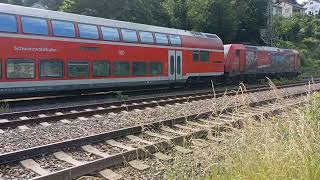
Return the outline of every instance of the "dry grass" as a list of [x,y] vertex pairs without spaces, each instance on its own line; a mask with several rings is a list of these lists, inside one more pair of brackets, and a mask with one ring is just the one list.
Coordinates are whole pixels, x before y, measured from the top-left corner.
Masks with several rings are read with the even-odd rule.
[[[320,175],[320,93],[309,95],[306,99],[306,105],[298,107],[286,109],[281,115],[271,117],[264,119],[259,123],[251,119],[247,119],[244,123],[243,131],[235,133],[230,132],[231,136],[225,137],[223,143],[217,144],[210,141],[209,147],[195,154],[188,158],[183,157],[177,158],[172,168],[164,175],[168,179],[319,179]],[[287,102],[279,97],[279,101],[283,104]],[[273,93],[277,93],[276,88]]]

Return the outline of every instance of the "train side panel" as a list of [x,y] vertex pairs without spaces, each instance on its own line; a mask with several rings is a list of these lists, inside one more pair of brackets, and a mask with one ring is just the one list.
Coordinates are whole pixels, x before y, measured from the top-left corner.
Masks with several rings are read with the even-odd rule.
[[[225,70],[229,77],[240,76],[262,76],[295,75],[299,73],[300,67],[300,60],[298,52],[293,50],[282,49],[270,47],[247,46],[235,44],[225,46],[225,49],[229,52],[225,52],[226,61]],[[245,70],[241,71],[241,68]]]

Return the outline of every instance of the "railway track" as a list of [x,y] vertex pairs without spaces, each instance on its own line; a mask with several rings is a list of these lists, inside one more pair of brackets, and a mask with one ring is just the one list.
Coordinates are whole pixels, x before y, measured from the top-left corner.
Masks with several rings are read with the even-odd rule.
[[[201,87],[192,88],[178,87],[173,89],[166,87],[159,88],[131,90],[121,91],[113,91],[103,92],[105,91],[97,92],[88,92],[80,94],[72,94],[60,95],[44,96],[20,98],[15,98],[7,99],[9,98],[0,99],[0,104],[4,110],[9,112],[12,111],[24,111],[25,107],[31,107],[30,109],[36,108],[35,105],[38,107],[43,106],[50,105],[49,107],[53,108],[55,104],[58,106],[61,104],[67,104],[74,103],[76,104],[80,102],[90,102],[99,101],[103,100],[111,102],[112,101],[116,101],[120,93],[122,97],[123,96],[130,96],[130,99],[135,97],[151,95],[157,96],[161,96],[161,94],[172,94],[172,97],[175,93],[178,94],[188,94],[192,93],[209,92],[213,90],[206,86]],[[217,91],[222,93],[226,89],[232,90],[238,87],[233,85],[231,86],[225,86],[222,88],[218,87]],[[298,81],[294,83],[303,83],[310,80],[308,79]],[[253,87],[251,88],[257,87],[256,85],[248,84],[247,88],[248,87]],[[320,80],[318,77],[314,80],[316,81]],[[263,87],[268,87],[267,85]]]
[[[55,122],[63,120],[63,122],[69,122],[67,120],[80,118],[85,119],[88,117],[95,116],[100,117],[101,114],[115,113],[132,111],[135,110],[139,110],[147,108],[152,108],[162,106],[202,100],[210,99],[224,96],[225,95],[232,96],[238,94],[238,89],[236,89],[227,93],[223,92],[219,92],[215,93],[209,92],[192,93],[188,94],[174,95],[165,96],[149,98],[144,98],[129,100],[124,102],[120,101],[111,102],[103,103],[95,103],[75,106],[71,106],[55,108],[44,109],[28,111],[8,113],[0,114],[0,130],[17,128],[28,129],[27,125],[40,124],[44,126],[49,126],[51,122]],[[252,93],[256,92],[269,90],[271,88],[268,86],[260,86],[258,87],[252,87],[247,89],[247,93]],[[283,85],[278,87],[279,89],[291,87],[300,86],[306,85],[307,82],[301,82],[297,83]],[[319,80],[314,83],[320,82]]]
[[[115,131],[65,141],[13,152],[0,155],[1,172],[3,177],[15,177],[10,174],[10,168],[5,165],[12,163],[16,163],[19,168],[24,168],[20,172],[27,173],[29,176],[24,175],[23,177],[38,179],[50,179],[54,180],[65,179],[74,179],[86,175],[94,173],[98,173],[108,179],[117,179],[123,176],[114,172],[109,168],[125,163],[127,163],[134,168],[140,170],[149,169],[148,165],[142,163],[140,160],[146,158],[156,158],[162,161],[166,161],[172,158],[167,152],[173,149],[182,153],[190,153],[193,151],[182,145],[192,139],[199,139],[208,138],[212,141],[220,141],[220,137],[226,135],[225,132],[232,131],[236,131],[242,127],[242,121],[248,117],[252,117],[257,120],[268,115],[279,113],[284,109],[291,106],[296,106],[306,102],[304,96],[309,92],[300,92],[282,97],[286,103],[277,101],[279,98],[272,98],[247,104],[242,104],[217,111],[210,111],[156,122],[134,127],[126,128]],[[3,171],[3,165],[7,168]],[[197,144],[201,147],[201,142]]]

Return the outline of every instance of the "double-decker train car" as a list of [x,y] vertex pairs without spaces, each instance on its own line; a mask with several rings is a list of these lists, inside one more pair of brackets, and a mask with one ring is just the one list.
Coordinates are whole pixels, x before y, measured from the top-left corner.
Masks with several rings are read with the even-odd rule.
[[252,77],[258,78],[273,77],[292,77],[298,75],[300,68],[300,60],[299,53],[295,50],[283,49],[271,47],[257,46],[250,46],[239,44],[230,44],[225,46],[225,76],[237,79],[239,78]]
[[221,39],[213,34],[188,31],[119,21],[45,10],[17,6],[0,3],[0,94],[21,93],[95,89],[100,88],[112,88],[136,86],[184,83],[193,79],[214,79],[224,75],[224,48]]

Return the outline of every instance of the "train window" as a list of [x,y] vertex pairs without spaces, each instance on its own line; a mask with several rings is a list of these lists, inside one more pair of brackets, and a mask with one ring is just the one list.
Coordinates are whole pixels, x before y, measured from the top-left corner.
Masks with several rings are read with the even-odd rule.
[[170,41],[172,45],[174,45],[181,46],[182,42],[180,36],[176,35],[169,35]]
[[122,34],[123,38],[124,41],[127,42],[138,42],[137,32],[134,30],[125,29],[121,29]]
[[26,59],[8,59],[6,67],[7,77],[9,79],[31,79],[35,78],[35,65],[34,60]]
[[80,35],[80,38],[91,39],[99,39],[99,35],[97,26],[93,25],[83,24],[78,24],[79,31]]
[[174,75],[175,71],[175,59],[174,55],[171,55],[170,58],[170,75]]
[[22,28],[24,33],[40,35],[48,35],[48,24],[46,19],[35,18],[31,17],[23,17],[25,16],[21,17],[22,24]]
[[152,44],[154,43],[154,38],[152,33],[150,32],[139,32],[141,42],[143,43],[147,43]]
[[147,67],[145,62],[133,62],[133,75],[136,76],[143,76],[147,74]]
[[200,55],[199,51],[193,51],[193,61],[199,61],[200,57]]
[[74,78],[89,77],[89,63],[86,61],[70,61],[68,64],[68,76]]
[[110,74],[110,66],[109,62],[105,61],[93,61],[93,76],[96,77],[108,77]]
[[168,38],[166,34],[156,33],[155,32],[156,42],[159,44],[167,44],[165,45],[169,44],[169,42]]
[[54,36],[69,37],[76,37],[75,28],[73,23],[71,22],[60,21],[52,20],[52,27]]
[[45,78],[63,78],[64,76],[64,62],[61,60],[41,60],[40,63],[40,77]]
[[130,74],[130,64],[129,62],[119,61],[117,62],[115,62],[114,65],[114,75],[117,76],[129,76]]
[[15,16],[14,15],[0,14],[0,31],[3,32],[16,32],[18,31],[17,24],[17,20]]
[[151,75],[161,75],[162,73],[162,64],[158,62],[154,62],[150,63],[150,71]]
[[120,39],[119,32],[117,28],[109,27],[101,27],[102,32],[103,36],[103,39],[109,41],[120,41]]
[[200,51],[200,60],[205,62],[209,61],[210,57],[210,55],[209,51]]
[[181,56],[177,56],[177,66],[176,64],[177,68],[176,66],[177,74],[180,75],[181,73]]

